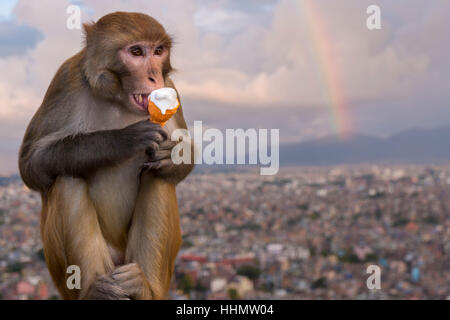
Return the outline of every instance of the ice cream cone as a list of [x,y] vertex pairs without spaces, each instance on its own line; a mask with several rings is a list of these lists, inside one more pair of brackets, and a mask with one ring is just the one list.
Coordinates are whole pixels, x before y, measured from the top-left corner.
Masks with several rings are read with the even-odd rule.
[[162,126],[176,113],[179,106],[180,105],[175,90],[171,88],[160,88],[162,89],[155,90],[149,95],[148,102],[148,111],[150,115],[150,121],[158,123]]

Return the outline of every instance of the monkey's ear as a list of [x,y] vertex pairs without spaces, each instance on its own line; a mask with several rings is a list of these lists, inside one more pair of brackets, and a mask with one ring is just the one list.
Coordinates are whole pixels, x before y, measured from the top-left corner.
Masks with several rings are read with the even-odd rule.
[[87,22],[89,23],[84,23],[83,26],[85,38],[86,45],[92,40],[94,32],[95,32],[96,25],[95,22]]
[[108,99],[113,99],[117,93],[121,90],[120,84],[120,80],[116,74],[108,70],[102,70],[96,75],[94,79],[88,79],[93,89],[96,94]]

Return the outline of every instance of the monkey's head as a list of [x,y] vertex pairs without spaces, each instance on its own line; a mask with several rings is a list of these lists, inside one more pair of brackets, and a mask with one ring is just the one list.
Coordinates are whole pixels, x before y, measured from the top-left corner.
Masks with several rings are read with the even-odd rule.
[[138,114],[147,114],[147,96],[154,90],[164,87],[164,83],[167,76],[172,70],[170,62],[170,53],[172,40],[161,24],[151,17],[142,13],[116,12],[104,16],[95,23],[84,24],[86,39],[86,53],[83,65],[83,70],[87,80],[95,95],[100,97],[118,102],[123,106]]

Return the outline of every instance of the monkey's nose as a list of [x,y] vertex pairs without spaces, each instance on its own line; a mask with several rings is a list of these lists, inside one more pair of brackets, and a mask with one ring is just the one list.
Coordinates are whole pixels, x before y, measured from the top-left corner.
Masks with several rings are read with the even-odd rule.
[[149,80],[154,83],[156,83],[155,79],[151,77],[149,77]]

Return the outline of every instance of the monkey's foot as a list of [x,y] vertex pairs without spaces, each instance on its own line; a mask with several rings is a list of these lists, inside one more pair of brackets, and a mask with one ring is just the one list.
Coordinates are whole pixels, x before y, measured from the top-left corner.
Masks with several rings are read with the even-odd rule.
[[84,298],[88,300],[130,300],[130,295],[117,284],[115,280],[108,276],[104,275],[98,277],[91,285],[88,292]]
[[144,273],[137,263],[128,263],[130,264],[123,265],[117,268],[112,272],[111,277],[120,288],[126,292],[126,294],[134,299],[140,300],[147,299],[151,299],[152,297],[150,286],[146,277]]

